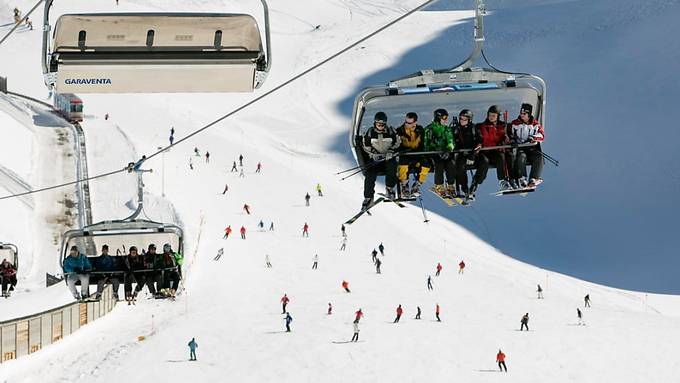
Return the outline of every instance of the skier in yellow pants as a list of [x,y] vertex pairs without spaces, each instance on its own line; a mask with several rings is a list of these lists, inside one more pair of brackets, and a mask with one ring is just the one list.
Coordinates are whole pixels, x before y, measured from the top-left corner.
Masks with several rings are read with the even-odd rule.
[[[420,186],[426,181],[431,165],[429,159],[419,156],[400,155],[397,174],[400,185],[401,193],[401,198],[411,198],[420,194]],[[411,152],[418,152],[423,150],[423,140],[424,128],[417,123],[418,115],[414,112],[408,112],[405,117],[404,123],[396,129],[397,133],[401,140],[401,144],[399,151],[401,154]],[[417,177],[409,189],[409,179],[408,181],[409,170],[415,174]]]

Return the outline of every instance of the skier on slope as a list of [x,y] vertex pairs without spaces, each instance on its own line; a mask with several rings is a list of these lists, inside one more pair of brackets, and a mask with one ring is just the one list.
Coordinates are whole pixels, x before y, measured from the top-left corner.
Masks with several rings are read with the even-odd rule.
[[382,242],[381,242],[378,247],[378,249],[380,252],[381,256],[384,256],[384,252],[385,248]]
[[246,229],[243,225],[240,229],[241,238],[245,240],[246,238]]
[[255,173],[260,173],[261,171],[262,166],[260,162],[257,163],[259,164],[257,164]]
[[189,349],[190,347],[190,361],[195,361],[197,360],[196,355],[196,348],[198,348],[198,345],[194,338],[192,338],[192,339],[188,344]]
[[349,285],[347,281],[345,280],[343,280],[341,286],[342,284],[342,288],[348,293],[350,293],[351,292],[348,286]]
[[400,145],[400,140],[393,128],[387,125],[387,115],[381,111],[375,114],[372,127],[368,129],[362,138],[361,147],[373,161],[365,168],[364,191],[364,199],[362,203],[362,210],[366,210],[373,203],[375,183],[377,178],[378,173],[385,172],[386,193],[387,197],[391,199],[396,198],[395,186],[397,181],[396,175],[397,163],[394,157],[397,149]]
[[333,308],[331,303],[329,302],[328,304],[327,315],[332,315],[332,310]]
[[372,259],[373,263],[377,263],[376,262],[378,251],[377,253],[376,249],[373,249],[372,254],[371,252],[372,256]]
[[537,299],[543,299],[543,290],[540,285],[539,283],[537,286]]
[[421,319],[421,309],[418,305],[417,307],[417,311],[416,315],[414,319],[419,320]]
[[[424,151],[438,151],[442,153],[433,155],[434,169],[434,176],[435,192],[442,196],[455,193],[455,162],[451,152],[455,149],[452,130],[447,126],[449,115],[447,110],[441,108],[434,111],[433,120],[425,129],[424,138]],[[444,186],[444,174],[446,174],[446,189]]]
[[318,268],[318,261],[319,259],[318,254],[314,254],[316,255],[313,258],[313,262],[312,269],[314,270]]
[[210,155],[209,151],[206,151],[205,158],[206,163],[209,163]]
[[[525,103],[521,105],[520,114],[518,118],[511,122],[510,135],[512,142],[516,144],[533,143],[537,143],[536,146],[515,150],[513,149],[514,156],[512,162],[512,169],[514,172],[514,176],[519,187],[534,187],[542,183],[541,175],[544,161],[540,145],[544,140],[544,128],[532,114],[533,107],[532,104]],[[526,169],[527,161],[531,164],[531,170],[528,182]]]
[[317,183],[316,188],[318,196],[321,197],[323,196],[322,189],[320,183]]
[[443,267],[442,267],[441,263],[438,262],[436,268],[436,272],[435,276],[439,276]]
[[291,330],[290,325],[293,320],[293,319],[290,314],[291,313],[285,312],[286,316],[284,319],[286,328],[286,332],[291,332]]
[[435,311],[435,315],[438,322],[441,322],[440,315],[440,307],[438,303],[436,305]]
[[283,294],[285,295],[280,299],[280,301],[282,304],[282,314],[285,314],[286,312],[286,308],[290,300],[287,296],[287,294]]
[[498,364],[500,372],[501,371],[505,370],[503,371],[507,372],[507,368],[505,362],[506,355],[499,349],[499,350],[496,356],[496,361]]
[[381,268],[382,261],[378,258],[377,258],[375,263],[376,271],[377,274],[381,274]]
[[224,195],[228,190],[228,184],[225,184],[225,187],[222,193]]
[[240,154],[239,157],[239,164],[242,168],[243,166],[243,158],[244,158],[242,154]]
[[243,209],[249,216],[250,214],[250,206],[248,204],[244,204]]
[[403,314],[403,310],[401,304],[399,304],[396,310],[396,317],[393,322],[394,323],[398,323],[402,314]]
[[340,251],[345,251],[347,242],[347,237],[343,237],[340,249]]
[[528,332],[529,330],[528,324],[529,320],[529,313],[527,313],[521,317],[521,327],[520,331],[522,331],[525,327]]
[[588,293],[584,298],[584,307],[590,307],[590,298]]
[[236,172],[238,171],[236,161],[233,161],[233,166],[232,164],[231,172]]
[[224,229],[225,235],[224,233],[223,239],[228,239],[228,236],[231,234],[232,230],[230,225],[229,225]]
[[354,323],[359,323],[360,320],[364,315],[361,308],[359,308],[359,310],[355,312],[355,318]]
[[464,273],[464,270],[466,265],[464,261],[462,259],[461,262],[459,264],[459,272],[457,273],[462,274]]
[[348,236],[346,234],[346,228],[344,224],[342,224],[341,227],[341,235],[344,237]]
[[432,281],[431,276],[428,276],[427,281],[427,289],[429,290],[433,290]]
[[584,321],[583,323],[582,313],[580,309],[578,307],[577,310],[578,325],[585,325]]
[[304,226],[303,227],[302,236],[305,237],[309,237],[309,231],[308,233],[309,227],[309,225],[305,222]]
[[265,263],[267,268],[272,268],[272,265],[270,261],[270,258],[269,254],[265,254]]
[[310,206],[310,198],[311,198],[309,194],[310,193],[306,193],[305,198],[304,196],[305,202],[305,206]]
[[353,336],[350,342],[358,342],[359,336],[359,332],[360,332],[359,328],[359,324],[358,320],[355,320],[353,323]]

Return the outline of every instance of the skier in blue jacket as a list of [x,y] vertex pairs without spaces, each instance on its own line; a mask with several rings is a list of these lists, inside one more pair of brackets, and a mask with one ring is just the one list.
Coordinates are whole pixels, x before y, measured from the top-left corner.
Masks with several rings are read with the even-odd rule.
[[290,332],[291,331],[290,327],[290,323],[291,323],[293,319],[289,313],[287,312],[286,311],[286,316],[284,319],[286,327],[286,332]]
[[198,348],[198,345],[194,338],[192,338],[192,339],[188,344],[189,349],[190,347],[190,361],[196,361],[196,348]]
[[[89,295],[89,273],[92,269],[92,266],[87,256],[79,252],[79,248],[75,245],[71,247],[69,256],[64,259],[63,266],[63,270],[66,277],[68,287],[75,299],[86,299]],[[81,294],[78,294],[75,286],[77,281],[80,281],[81,285]]]

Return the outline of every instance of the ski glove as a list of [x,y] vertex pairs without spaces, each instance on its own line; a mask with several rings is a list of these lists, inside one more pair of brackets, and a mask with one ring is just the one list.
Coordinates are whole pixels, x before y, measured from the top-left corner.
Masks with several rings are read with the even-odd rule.
[[394,153],[391,151],[387,151],[389,152],[386,152],[385,156],[385,160],[387,161],[391,160],[394,156]]

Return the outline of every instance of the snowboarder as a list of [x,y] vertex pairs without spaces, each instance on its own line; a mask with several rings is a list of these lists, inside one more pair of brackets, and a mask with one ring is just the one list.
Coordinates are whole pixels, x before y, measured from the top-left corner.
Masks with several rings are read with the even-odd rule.
[[310,193],[306,193],[305,198],[304,196],[305,200],[305,206],[310,206],[310,198],[311,198],[309,194]]
[[465,263],[462,259],[461,262],[459,264],[459,272],[457,273],[462,274],[464,273]]
[[344,280],[342,282],[342,288],[348,293],[350,293],[351,292],[348,286],[348,282]]
[[386,193],[387,197],[392,199],[396,198],[395,187],[397,180],[396,174],[397,166],[395,152],[400,145],[400,140],[393,128],[387,125],[387,116],[384,112],[380,111],[375,114],[372,127],[367,130],[362,139],[362,148],[372,160],[365,169],[364,190],[364,198],[361,209],[366,211],[373,202],[375,184],[378,173],[385,173]]
[[319,197],[322,197],[323,196],[322,189],[320,183],[317,183],[316,188],[317,192]]
[[346,228],[344,224],[342,224],[341,227],[341,233],[343,237],[344,237],[348,236],[346,234]]
[[432,282],[431,277],[432,276],[428,276],[427,283],[427,289],[429,290],[433,290]]
[[498,363],[499,369],[501,372],[503,371],[507,372],[507,368],[505,362],[505,355],[499,348],[499,350],[496,356],[496,362]]
[[381,256],[384,256],[384,250],[385,248],[382,242],[381,242],[378,247],[378,249],[380,252]]
[[309,237],[308,228],[309,230],[309,225],[305,222],[304,226],[303,227],[302,236],[305,237]]
[[[425,157],[405,156],[400,156],[397,170],[402,196],[407,198],[420,195],[420,187],[426,180],[431,166],[430,159]],[[400,139],[401,143],[399,150],[400,153],[411,152],[419,152],[423,151],[423,141],[424,129],[421,125],[417,124],[418,115],[414,112],[408,112],[405,117],[403,124],[395,130]],[[414,170],[416,178],[413,183],[410,189],[408,179],[410,169]]]
[[272,268],[272,265],[270,261],[270,256],[267,254],[265,254],[265,263],[267,268]]
[[210,155],[211,154],[207,151],[206,150],[205,159],[206,163],[209,163]]
[[359,310],[355,312],[355,318],[354,323],[359,323],[360,320],[364,315],[361,308],[359,308]]
[[358,319],[353,322],[353,338],[352,336],[351,342],[358,342],[359,336],[359,324]]
[[438,263],[436,267],[436,272],[435,276],[439,276],[443,267],[442,266],[438,261]]
[[284,319],[286,328],[286,332],[291,332],[290,324],[293,320],[293,319],[290,314],[291,313],[285,312],[286,316]]
[[246,229],[243,225],[240,230],[241,238],[245,240],[246,238]]
[[246,203],[245,205],[244,203],[243,209],[249,216],[250,214],[250,206]]
[[528,324],[529,318],[529,314],[527,313],[521,317],[521,327],[520,331],[522,331],[525,327],[527,331],[529,331]]
[[225,235],[224,233],[223,239],[228,239],[228,236],[231,234],[232,230],[230,225],[229,225],[224,229]]
[[403,310],[401,306],[401,304],[399,304],[396,310],[396,318],[395,318],[393,323],[398,323],[403,312]]
[[419,320],[421,319],[421,309],[418,305],[417,307],[417,311],[416,315],[414,319]]
[[243,166],[243,158],[244,158],[242,154],[240,154],[239,157],[239,164],[242,168]]
[[316,255],[313,258],[313,262],[312,269],[314,270],[318,268],[318,258],[319,260],[318,254],[314,254]]
[[261,171],[262,166],[260,162],[258,162],[255,173],[260,173]]
[[377,253],[376,249],[373,249],[372,254],[371,252],[372,256],[372,260],[375,265],[377,257],[378,251]]
[[[544,141],[544,129],[538,120],[533,117],[532,112],[533,108],[532,104],[523,103],[520,109],[520,114],[518,118],[512,121],[510,129],[510,136],[514,144],[537,143],[537,145],[518,150],[512,159],[512,168],[516,182],[519,187],[534,187],[538,185],[542,182],[541,176],[543,165],[543,157],[540,146],[540,143]],[[526,170],[527,160],[531,165],[531,170],[528,182]]]
[[347,242],[347,238],[345,236],[342,241],[341,248],[340,246],[340,251],[345,251]]
[[440,307],[438,303],[436,304],[435,315],[438,322],[441,322],[440,315]]
[[197,360],[196,355],[196,348],[198,348],[198,345],[194,338],[192,338],[192,339],[188,344],[189,349],[190,347],[190,361],[195,361]]
[[377,274],[381,274],[381,269],[380,269],[382,262],[379,258],[376,258],[375,266],[376,268],[376,272]]
[[[476,176],[480,184],[485,180],[488,170],[490,164],[496,167],[497,178],[499,183],[499,190],[509,190],[511,187],[509,169],[506,162],[505,152],[501,149],[482,151],[477,155],[480,161]],[[486,121],[478,125],[479,134],[481,134],[483,147],[501,146],[510,143],[506,131],[506,123],[500,120],[501,108],[497,105],[493,105],[488,108]]]
[[329,302],[328,304],[327,315],[332,315],[332,304]]
[[228,190],[228,184],[225,184],[225,187],[222,194],[224,195]]
[[233,166],[232,164],[231,172],[236,172],[238,171],[236,163],[236,161],[233,161]]
[[540,285],[539,283],[537,286],[537,299],[543,299],[543,290]]
[[588,293],[584,298],[584,307],[590,307],[590,298]]
[[282,304],[282,314],[284,314],[286,313],[286,309],[287,305],[288,304],[290,300],[287,296],[287,294],[283,294],[285,295],[280,299],[280,301]]
[[[433,156],[434,164],[434,183],[435,192],[442,196],[449,194],[455,194],[455,163],[451,152],[455,149],[452,130],[447,126],[449,115],[447,110],[441,108],[434,111],[433,116],[433,121],[424,129],[424,151],[438,151],[442,153]],[[444,185],[444,174],[446,174],[446,179],[447,185],[445,189]]]
[[578,307],[577,310],[578,325],[585,325],[582,318],[582,313],[580,309]]

